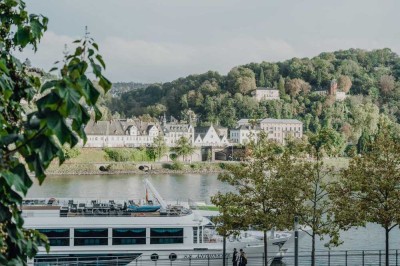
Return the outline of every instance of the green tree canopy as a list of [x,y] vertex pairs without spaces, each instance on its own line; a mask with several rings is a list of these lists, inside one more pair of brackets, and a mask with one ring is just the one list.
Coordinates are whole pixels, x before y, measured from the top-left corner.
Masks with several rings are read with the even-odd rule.
[[398,133],[394,131],[388,124],[382,122],[374,140],[369,143],[369,147],[362,155],[354,157],[351,161],[347,169],[342,170],[339,181],[332,191],[337,194],[334,199],[335,213],[343,228],[353,225],[361,225],[367,222],[379,224],[385,229],[386,265],[389,265],[389,234],[392,229],[398,226],[400,218],[400,143]]
[[182,156],[184,161],[186,156],[194,154],[195,148],[190,142],[187,138],[182,136],[176,143],[175,147],[172,147],[171,150],[172,152],[176,153],[177,156]]

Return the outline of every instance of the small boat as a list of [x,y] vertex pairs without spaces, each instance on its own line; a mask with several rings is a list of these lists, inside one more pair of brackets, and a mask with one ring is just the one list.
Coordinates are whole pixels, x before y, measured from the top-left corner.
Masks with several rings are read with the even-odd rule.
[[143,205],[139,206],[135,205],[130,205],[128,206],[127,207],[127,211],[134,212],[154,212],[158,211],[161,207],[161,205]]

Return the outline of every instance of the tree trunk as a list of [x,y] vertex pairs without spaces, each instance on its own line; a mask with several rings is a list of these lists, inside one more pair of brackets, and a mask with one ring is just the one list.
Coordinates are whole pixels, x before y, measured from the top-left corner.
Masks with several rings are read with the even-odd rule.
[[268,247],[267,232],[266,230],[263,231],[264,235],[264,255],[265,253],[264,260],[264,265],[267,266],[268,266]]
[[315,266],[315,235],[313,231],[312,236],[312,244],[311,259],[311,266]]
[[224,234],[223,239],[223,266],[226,266],[226,237]]
[[389,266],[389,237],[390,229],[387,227],[385,227],[385,247],[386,251],[385,256],[385,263],[386,261],[385,265],[388,266]]

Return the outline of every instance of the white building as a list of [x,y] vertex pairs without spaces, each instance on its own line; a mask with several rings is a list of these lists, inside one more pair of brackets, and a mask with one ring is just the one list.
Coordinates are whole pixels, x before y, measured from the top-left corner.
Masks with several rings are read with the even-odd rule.
[[[194,145],[199,147],[203,146],[222,147],[229,144],[227,137],[226,137],[224,128],[219,128],[220,130],[216,129],[212,124],[211,126],[205,127],[196,127],[195,130],[195,136]],[[220,132],[221,130],[222,134]]]
[[255,98],[258,102],[266,100],[279,100],[280,98],[279,90],[273,89],[271,88],[259,87],[257,88],[256,88],[254,96]]
[[252,139],[257,140],[257,137],[260,132],[263,131],[268,133],[268,139],[274,140],[280,143],[284,143],[286,139],[290,137],[297,138],[302,138],[303,134],[302,124],[299,120],[291,119],[275,119],[268,118],[264,119],[259,119],[255,120],[247,119],[242,119],[238,121],[236,129],[230,129],[230,138],[231,142],[241,144],[243,145],[247,143]]
[[290,137],[297,138],[302,138],[303,134],[303,124],[301,121],[294,119],[277,119],[265,118],[260,123],[260,128],[268,133],[268,138],[276,141],[280,143],[284,143],[286,139]]
[[258,141],[257,140],[258,134],[259,134],[261,130],[259,126],[244,125],[240,125],[234,129],[230,129],[230,140],[232,143],[244,145],[248,143],[252,140]]
[[336,94],[336,100],[339,101],[343,101],[345,100],[347,96],[345,92],[341,91],[337,91]]
[[137,120],[113,120],[109,121],[90,121],[85,128],[85,132],[87,136],[87,142],[84,147],[93,147],[97,148],[112,147],[137,147],[150,146],[154,140],[160,133],[158,126],[154,123],[148,123]]
[[163,133],[165,142],[167,146],[171,147],[175,146],[178,140],[182,137],[188,139],[189,143],[194,144],[194,127],[190,124],[184,123],[180,123],[175,119],[171,116],[171,122],[167,123],[165,115],[164,117],[161,128]]

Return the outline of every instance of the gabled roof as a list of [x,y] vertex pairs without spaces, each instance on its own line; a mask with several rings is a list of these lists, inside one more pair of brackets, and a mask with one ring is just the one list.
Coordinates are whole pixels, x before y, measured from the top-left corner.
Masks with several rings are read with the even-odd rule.
[[96,122],[91,120],[87,125],[85,128],[85,133],[88,135],[125,135],[125,131],[123,128],[122,124],[117,120],[105,121],[98,121]]

